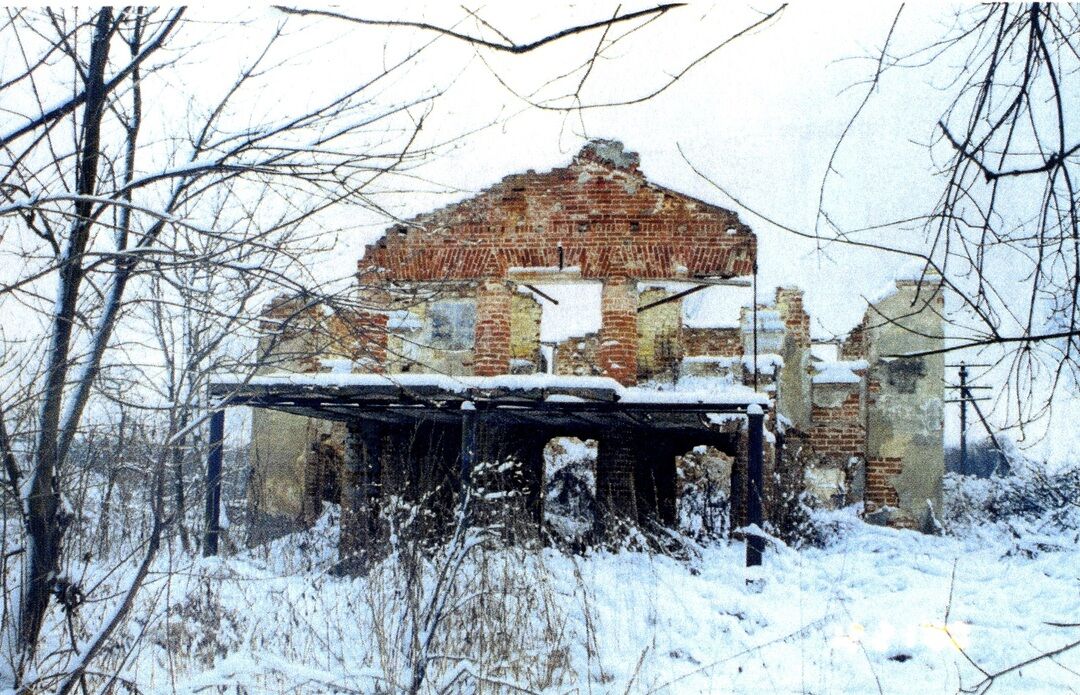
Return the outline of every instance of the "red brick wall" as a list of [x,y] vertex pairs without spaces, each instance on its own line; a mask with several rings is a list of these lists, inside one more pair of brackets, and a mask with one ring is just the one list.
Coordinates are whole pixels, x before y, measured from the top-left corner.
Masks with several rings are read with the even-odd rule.
[[268,302],[263,309],[260,330],[265,334],[277,335],[279,339],[293,339],[310,333],[323,318],[322,306],[300,296],[284,294],[280,294]]
[[478,376],[490,376],[509,373],[511,326],[511,310],[512,292],[503,282],[487,281],[479,287],[477,293],[474,358],[474,374]]
[[858,455],[863,455],[865,451],[865,429],[860,425],[852,423],[834,423],[830,424],[816,424],[811,428],[810,437],[810,444],[816,453],[827,456],[848,457]]
[[332,318],[330,325],[331,331],[335,338],[335,351],[347,355],[362,366],[364,371],[380,373],[386,370],[387,354],[388,316],[384,313],[357,309],[337,312]]
[[[811,425],[807,441],[811,457],[819,458],[821,464],[844,472],[848,486],[847,504],[856,500],[851,493],[852,477],[862,462],[866,460],[867,434],[863,417],[862,384],[852,384],[846,397],[833,408],[814,403],[811,408]],[[830,389],[843,388],[838,385],[831,385]]]
[[636,383],[637,373],[637,299],[636,284],[627,280],[614,280],[604,284],[601,297],[601,328],[597,353],[600,368],[603,375],[612,377],[624,385],[632,385]]
[[852,330],[841,344],[840,355],[841,359],[851,360],[865,358],[867,355],[867,327],[869,319],[869,314],[867,314],[860,323]]
[[817,423],[833,423],[844,422],[859,423],[861,418],[861,395],[859,385],[853,383],[851,392],[842,403],[835,407],[826,407],[815,404],[812,407],[812,422]]
[[864,456],[866,448],[866,433],[861,414],[861,390],[858,385],[852,385],[852,391],[837,407],[826,407],[816,404],[812,405],[810,440],[810,446],[820,455],[847,459],[853,456]]
[[581,337],[574,337],[559,343],[556,348],[555,367],[555,373],[562,375],[596,376],[600,374],[599,361],[597,354],[599,342],[597,333],[591,333]]
[[898,495],[892,483],[892,478],[901,472],[902,458],[898,457],[887,457],[866,460],[866,480],[865,501],[877,505],[899,507]]
[[795,338],[796,344],[803,347],[810,346],[810,320],[803,304],[803,290],[796,288],[788,288],[782,287],[776,289],[776,307],[785,325],[787,333]]
[[368,247],[359,270],[379,269],[387,279],[414,281],[505,277],[509,267],[558,267],[561,247],[563,266],[580,266],[583,278],[631,277],[637,279],[668,279],[680,274],[720,276],[750,275],[756,254],[756,237],[733,213],[646,182],[635,166],[607,164],[583,151],[570,166],[548,172],[513,175],[469,200],[419,217],[393,229],[375,244]]
[[324,305],[299,296],[280,295],[267,304],[263,311],[260,327],[275,359],[271,363],[274,367],[290,361],[288,368],[314,372],[320,370],[319,358],[330,355],[344,357],[360,363],[365,371],[384,371],[387,355],[387,313],[357,309],[341,309],[333,311]]

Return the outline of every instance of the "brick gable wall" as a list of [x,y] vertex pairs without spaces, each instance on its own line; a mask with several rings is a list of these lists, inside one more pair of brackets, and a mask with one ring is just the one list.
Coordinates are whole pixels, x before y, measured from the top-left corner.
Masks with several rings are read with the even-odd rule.
[[580,154],[570,166],[549,172],[512,175],[473,198],[398,225],[368,249],[358,265],[359,271],[379,271],[387,280],[422,281],[505,277],[511,267],[560,267],[579,266],[582,277],[656,279],[703,275],[732,277],[751,274],[756,253],[756,238],[736,214],[646,182],[636,168],[621,169],[601,164]]

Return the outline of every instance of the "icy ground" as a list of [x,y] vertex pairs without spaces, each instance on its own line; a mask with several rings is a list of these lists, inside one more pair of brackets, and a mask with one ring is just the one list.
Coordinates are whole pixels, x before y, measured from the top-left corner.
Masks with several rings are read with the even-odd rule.
[[[851,512],[835,512],[817,520],[836,531],[830,546],[797,550],[773,545],[757,583],[747,586],[742,544],[722,543],[698,549],[695,557],[679,559],[636,552],[596,552],[581,558],[550,551],[475,552],[462,567],[447,617],[435,627],[423,692],[677,693],[950,693],[979,685],[985,676],[1080,639],[1080,627],[1053,626],[1080,622],[1080,545],[1074,531],[1040,535],[1027,528],[1019,541],[1005,524],[967,527],[953,536],[935,537],[865,525]],[[145,692],[396,692],[408,678],[408,633],[431,604],[433,574],[385,565],[367,578],[338,578],[328,573],[335,555],[336,523],[331,512],[314,529],[232,557],[200,561],[152,582],[144,593],[146,610],[131,632],[143,634],[122,673]],[[990,692],[1056,693],[1080,690],[1079,648],[1001,675]],[[424,578],[407,585],[404,575]]]

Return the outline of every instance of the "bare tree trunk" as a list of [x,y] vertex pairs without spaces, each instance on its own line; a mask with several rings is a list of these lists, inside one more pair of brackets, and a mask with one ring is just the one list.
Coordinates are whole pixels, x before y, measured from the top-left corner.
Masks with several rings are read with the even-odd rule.
[[[19,670],[24,669],[34,655],[59,565],[62,540],[66,521],[61,513],[60,495],[56,473],[61,463],[60,422],[64,387],[69,368],[69,352],[79,290],[83,275],[82,259],[90,233],[92,204],[89,199],[76,201],[71,233],[62,256],[52,337],[47,354],[47,370],[37,443],[26,504],[27,510],[28,560],[19,603],[18,640],[20,655]],[[86,99],[76,185],[77,194],[91,196],[95,193],[99,155],[101,122],[105,102],[104,75],[113,21],[112,9],[107,7],[98,12],[86,80]]]
[[[110,539],[110,533],[111,501],[118,474],[119,467],[115,464],[108,467],[106,488],[102,498],[99,525],[99,544],[100,552],[103,556],[109,551]],[[118,438],[116,449],[116,463],[122,462],[125,450],[126,416],[126,410],[121,410]]]
[[[127,284],[135,268],[136,260],[134,256],[124,254],[128,247],[128,239],[131,227],[132,209],[128,206],[120,207],[116,235],[116,248],[118,255],[111,285],[104,304],[104,309],[97,323],[91,346],[91,354],[86,357],[85,368],[76,380],[75,388],[61,422],[59,450],[59,459],[64,458],[77,430],[76,426],[80,419],[98,375],[102,358],[111,338],[120,310]],[[126,140],[123,182],[128,187],[135,178],[135,163],[141,119],[142,102],[140,80],[140,69],[137,64],[131,73],[132,87],[132,114],[129,122],[125,124]],[[132,60],[137,56],[141,48],[142,16],[141,11],[135,20],[135,27],[129,44]],[[128,203],[132,203],[132,191],[127,188],[120,198]]]
[[19,500],[21,480],[20,472],[9,437],[5,421],[5,413],[2,404],[0,404],[0,459],[3,463],[3,467],[7,477],[7,482],[12,494]]

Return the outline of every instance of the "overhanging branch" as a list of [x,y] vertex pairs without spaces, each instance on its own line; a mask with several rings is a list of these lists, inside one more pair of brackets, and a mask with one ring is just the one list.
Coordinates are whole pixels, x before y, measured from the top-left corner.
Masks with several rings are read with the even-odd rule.
[[326,10],[305,9],[282,6],[274,6],[278,10],[287,14],[303,16],[319,16],[343,20],[362,25],[416,29],[439,33],[452,38],[482,47],[514,54],[521,54],[529,52],[568,36],[585,32],[644,17],[652,17],[661,15],[673,9],[684,6],[686,3],[669,3],[651,8],[620,15],[607,19],[570,27],[528,43],[520,44],[510,41],[500,30],[490,27],[506,40],[502,42],[491,41],[428,23],[396,20],[379,20],[357,17]]
[[1035,335],[1005,336],[999,336],[980,340],[968,341],[957,345],[931,350],[885,355],[885,357],[896,358],[905,358],[929,356],[953,352],[964,349],[976,347],[984,347],[999,344],[1034,343],[1058,339],[1075,337],[1080,336],[1080,329]]

